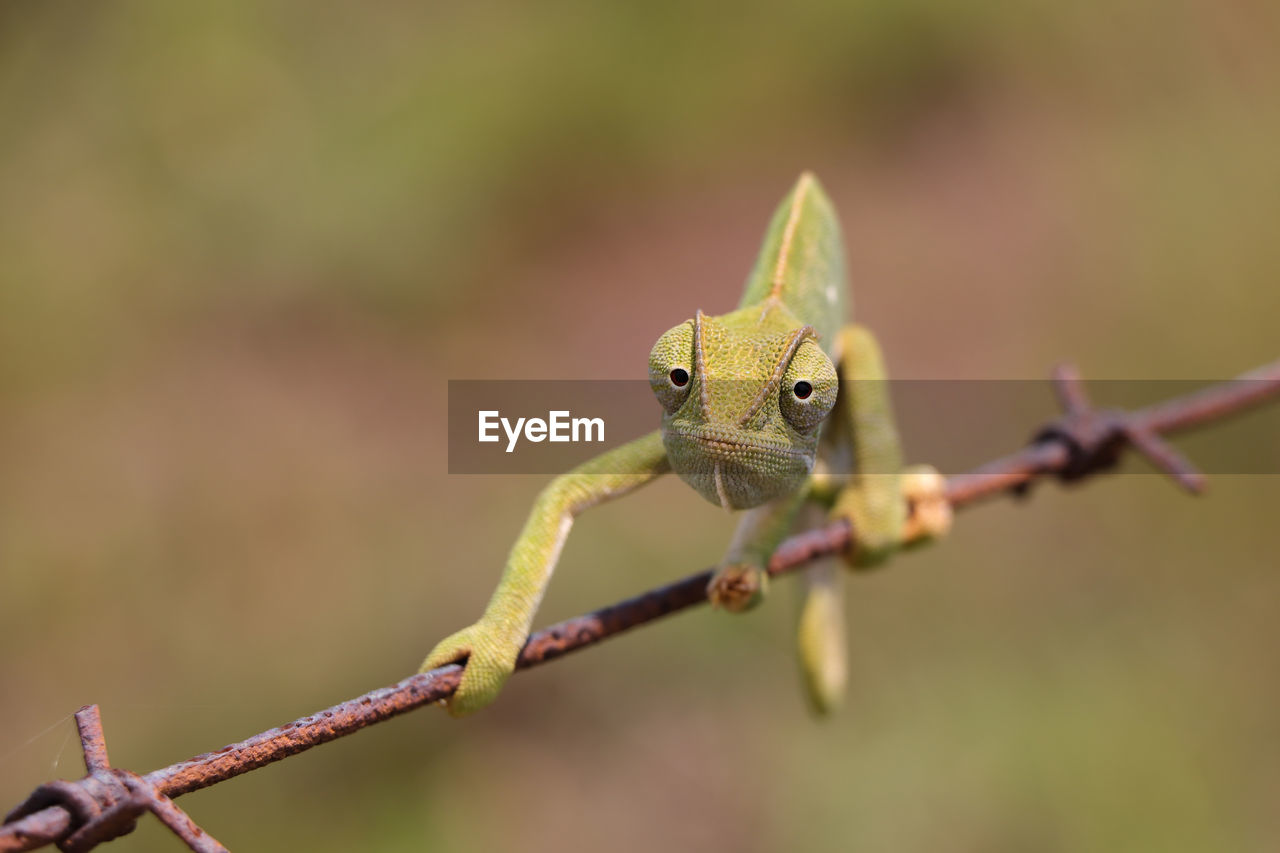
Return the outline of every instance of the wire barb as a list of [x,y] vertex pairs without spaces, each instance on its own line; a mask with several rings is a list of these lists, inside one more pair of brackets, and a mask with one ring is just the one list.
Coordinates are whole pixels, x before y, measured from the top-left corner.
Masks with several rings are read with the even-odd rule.
[[21,804],[6,816],[4,824],[12,824],[61,808],[67,811],[70,821],[53,839],[64,853],[83,853],[102,843],[132,832],[140,815],[150,810],[192,850],[198,853],[227,853],[226,848],[206,833],[154,785],[135,773],[110,767],[99,707],[95,704],[82,707],[75,714],[87,775],[77,782],[58,780],[40,786]]
[[[1052,373],[1053,388],[1064,411],[1063,416],[1041,428],[1032,440],[1033,444],[1059,443],[1067,450],[1068,462],[1056,471],[1057,477],[1066,483],[1115,467],[1125,446],[1134,448],[1155,467],[1169,476],[1191,494],[1200,494],[1207,481],[1191,462],[1165,441],[1140,417],[1132,413],[1116,410],[1101,410],[1093,407],[1079,372],[1073,365],[1059,365]],[[1028,483],[1014,487],[1024,493]]]

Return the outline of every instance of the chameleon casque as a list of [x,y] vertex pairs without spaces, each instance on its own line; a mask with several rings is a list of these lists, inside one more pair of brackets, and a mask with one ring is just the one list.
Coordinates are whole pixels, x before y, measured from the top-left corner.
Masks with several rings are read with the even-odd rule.
[[[783,538],[798,524],[812,524],[827,515],[849,519],[858,543],[844,557],[850,568],[877,566],[899,548],[942,536],[951,525],[943,478],[930,466],[903,468],[879,347],[866,328],[846,324],[848,293],[840,227],[833,206],[813,175],[804,173],[773,215],[738,309],[720,316],[696,315],[660,336],[649,357],[649,382],[663,409],[661,429],[599,456],[554,479],[538,496],[489,604],[478,622],[442,640],[426,658],[421,671],[456,662],[466,664],[463,677],[447,708],[456,716],[480,709],[495,699],[513,669],[575,516],[588,508],[625,494],[672,470],[712,504],[745,513],[707,592],[713,605],[735,613],[756,605],[766,593],[768,559]],[[824,713],[840,703],[846,678],[842,577],[834,558],[809,568],[797,632],[803,682],[813,709]]]

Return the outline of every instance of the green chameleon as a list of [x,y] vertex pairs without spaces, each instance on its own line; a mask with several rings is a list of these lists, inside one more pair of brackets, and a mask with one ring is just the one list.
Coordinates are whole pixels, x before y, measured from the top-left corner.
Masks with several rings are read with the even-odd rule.
[[[812,524],[824,514],[851,521],[858,544],[845,555],[852,568],[881,564],[897,548],[943,536],[951,523],[942,477],[927,465],[903,469],[879,347],[866,328],[845,324],[847,292],[840,226],[831,203],[812,174],[805,173],[775,212],[738,309],[716,317],[701,313],[661,335],[649,356],[649,382],[664,411],[661,429],[597,457],[552,481],[539,495],[486,610],[477,622],[441,641],[426,658],[421,671],[465,661],[464,676],[447,706],[454,716],[476,711],[493,701],[512,672],[575,516],[588,508],[623,495],[672,470],[709,501],[724,508],[747,510],[707,591],[713,605],[735,613],[756,605],[766,592],[769,556],[797,524]],[[825,713],[840,702],[846,677],[841,576],[833,559],[808,569],[798,629],[799,656],[805,689],[815,710]]]

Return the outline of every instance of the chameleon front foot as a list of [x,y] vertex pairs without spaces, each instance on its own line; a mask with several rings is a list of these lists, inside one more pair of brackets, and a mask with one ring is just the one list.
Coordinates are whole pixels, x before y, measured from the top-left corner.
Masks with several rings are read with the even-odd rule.
[[463,663],[464,672],[457,690],[444,704],[453,717],[461,717],[481,709],[493,702],[512,673],[523,642],[509,640],[485,622],[478,622],[445,638],[429,653],[418,672],[423,672],[452,663]]
[[732,564],[720,567],[708,585],[707,594],[712,605],[734,613],[746,611],[756,606],[763,600],[768,588],[768,574],[761,566]]

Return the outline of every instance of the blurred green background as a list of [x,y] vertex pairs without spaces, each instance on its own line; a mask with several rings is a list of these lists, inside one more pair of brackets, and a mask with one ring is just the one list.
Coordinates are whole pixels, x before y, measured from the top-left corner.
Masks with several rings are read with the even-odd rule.
[[[1068,357],[1093,378],[1220,379],[1276,357],[1280,282],[1280,11],[1252,0],[997,3],[888,0],[777,5],[46,2],[5,2],[0,12],[0,801],[7,809],[43,780],[81,774],[69,712],[100,702],[115,763],[144,771],[245,736],[409,674],[435,640],[478,616],[542,478],[446,475],[446,379],[641,377],[651,340],[695,310],[732,306],[771,209],[802,168],[816,169],[844,217],[859,317],[877,328],[897,377],[1034,379]],[[792,582],[750,616],[691,613],[513,680],[496,707],[463,723],[426,710],[180,801],[232,850],[486,850],[1237,851],[1280,847],[1278,477],[1216,477],[1206,500],[1190,500],[1137,465],[1074,494],[1047,485],[1025,506],[1001,501],[962,517],[950,542],[851,585],[852,693],[845,713],[821,724],[805,715],[791,661]],[[715,562],[734,522],[675,481],[586,517],[572,536],[539,622],[565,618]],[[1221,441],[1276,441],[1258,415],[1221,427]],[[175,849],[153,821],[116,848]]]

